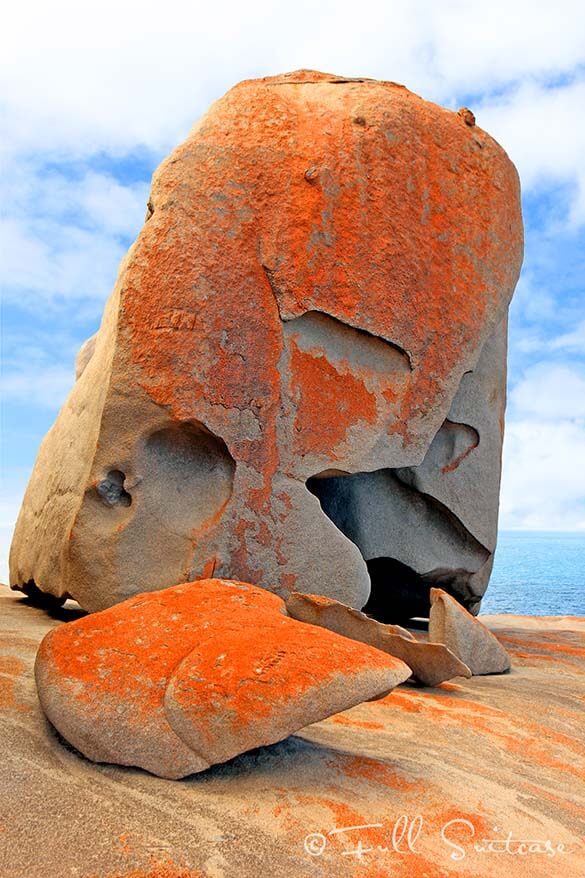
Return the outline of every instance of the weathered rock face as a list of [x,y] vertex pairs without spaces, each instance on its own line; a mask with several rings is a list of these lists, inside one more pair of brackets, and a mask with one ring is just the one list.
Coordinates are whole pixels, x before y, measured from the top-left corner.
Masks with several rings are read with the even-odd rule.
[[41,643],[34,668],[40,700],[47,717],[64,737],[91,760],[143,767],[162,777],[177,778],[205,769],[250,749],[279,741],[301,728],[371,698],[383,696],[412,674],[408,665],[373,648],[287,617],[282,600],[272,593],[243,583],[207,579],[137,596],[100,613],[87,616],[49,633]]
[[78,381],[41,448],[16,529],[11,555],[11,585],[28,590],[36,587],[59,598],[69,593],[89,610],[102,609],[137,592],[213,575],[260,582],[285,597],[292,590],[325,594],[378,615],[406,616],[427,611],[429,583],[439,581],[473,609],[486,587],[495,541],[504,395],[506,313],[521,263],[522,233],[517,174],[503,150],[467,117],[431,105],[397,84],[303,72],[240,84],[214,105],[154,176],[146,224],[124,261],[97,337],[83,348],[77,365]]
[[469,667],[473,675],[482,675],[507,672],[511,666],[510,656],[491,631],[477,619],[473,618],[457,601],[442,589],[432,588],[430,592],[429,641],[444,644]]

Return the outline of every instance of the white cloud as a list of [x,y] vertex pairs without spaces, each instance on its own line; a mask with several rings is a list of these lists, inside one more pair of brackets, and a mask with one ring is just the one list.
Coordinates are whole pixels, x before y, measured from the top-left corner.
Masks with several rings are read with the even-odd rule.
[[500,512],[500,526],[505,529],[545,530],[549,529],[568,530],[585,529],[585,423],[566,419],[546,421],[535,417],[511,421],[507,424],[504,447],[504,460]]
[[535,279],[533,271],[523,270],[516,288],[512,302],[513,311],[519,312],[525,320],[531,322],[536,321],[541,323],[553,317],[558,309],[558,305],[555,299],[554,292],[551,288],[545,288]]
[[[559,364],[539,363],[527,371],[510,393],[510,406],[515,416],[535,416],[544,420],[569,418],[574,419],[585,418],[585,371],[582,367]],[[585,458],[582,465],[585,471]]]
[[145,183],[122,184],[109,174],[86,170],[82,173],[66,175],[56,170],[47,170],[41,159],[29,160],[25,162],[12,163],[8,169],[3,194],[12,215],[29,219],[50,216],[62,222],[72,222],[85,228],[96,230],[112,235],[134,236],[144,219],[149,186]]
[[93,11],[89,25],[86,11],[77,2],[25,0],[7,9],[4,21],[4,83],[0,90],[7,112],[5,149],[89,154],[97,150],[124,151],[142,143],[159,150],[173,146],[211,101],[240,79],[303,67],[315,67],[349,75],[366,75],[397,80],[433,99],[449,102],[456,94],[483,92],[528,77],[559,76],[585,60],[585,20],[579,0],[560,0],[554,5],[524,0],[442,0],[366,0],[358,5],[348,0],[299,0],[295,3],[254,0],[241,4],[228,0],[205,4],[169,0],[163,5],[135,0],[104,0]]
[[25,222],[7,218],[0,226],[3,253],[0,265],[0,278],[5,302],[12,301],[34,310],[44,302],[50,303],[55,297],[64,296],[70,299],[95,299],[97,311],[101,310],[101,304],[112,285],[115,275],[115,266],[121,259],[126,248],[110,236],[81,229],[73,225],[62,225],[50,219]]
[[535,332],[533,327],[527,330],[516,330],[513,342],[513,353],[530,354],[541,354],[551,352],[559,356],[570,355],[585,356],[585,319],[577,323],[573,329],[555,336],[547,338],[542,332]]
[[572,330],[557,337],[551,340],[549,346],[551,350],[558,351],[575,351],[585,355],[585,318]]
[[89,172],[75,189],[79,206],[98,227],[110,234],[134,237],[144,221],[149,186],[145,184],[122,185],[107,175]]
[[455,2],[430,3],[428,8],[430,28],[433,34],[435,47],[434,60],[447,89],[460,90],[462,86],[469,92],[490,88],[494,89],[509,81],[528,75],[550,76],[569,69],[584,59],[585,24],[580,0],[552,4],[530,0],[489,0],[459,0]]
[[500,518],[502,528],[573,530],[585,528],[585,369],[579,365],[540,363],[528,370],[510,394],[509,415],[505,432]]
[[58,410],[74,383],[74,375],[73,370],[63,365],[56,364],[44,365],[41,369],[37,363],[30,365],[28,361],[20,360],[17,366],[4,370],[0,378],[0,388],[4,402],[12,401],[21,402],[26,401],[26,405]]
[[506,95],[490,99],[477,108],[478,122],[490,132],[506,149],[518,167],[523,186],[527,189],[553,183],[573,186],[570,200],[570,222],[575,225],[585,222],[585,166],[583,159],[585,152],[585,117],[579,110],[585,106],[585,77],[551,88],[533,81],[525,81]]
[[143,183],[124,186],[108,175],[90,171],[78,178],[66,177],[63,173],[44,172],[42,166],[29,161],[22,167],[14,168],[7,184],[4,196],[8,207],[0,224],[0,234],[3,244],[0,259],[0,283],[7,301],[16,301],[22,306],[37,307],[39,302],[50,302],[59,296],[74,300],[93,299],[100,304],[111,288],[116,268],[126,249],[124,240],[135,236],[143,222],[149,187]]
[[7,289],[13,279],[23,288],[41,288],[48,282],[48,270],[50,262],[49,247],[47,243],[39,240],[27,232],[26,226],[15,218],[7,217],[0,220],[0,238],[2,245],[0,252],[0,276],[3,292]]

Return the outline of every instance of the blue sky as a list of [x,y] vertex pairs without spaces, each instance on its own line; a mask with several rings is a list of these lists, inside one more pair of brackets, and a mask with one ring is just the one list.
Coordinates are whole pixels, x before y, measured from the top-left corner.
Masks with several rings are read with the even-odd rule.
[[152,171],[214,99],[240,79],[305,67],[394,80],[447,107],[471,106],[479,124],[499,140],[519,168],[522,183],[526,239],[525,267],[511,308],[508,411],[501,512],[502,528],[585,530],[585,18],[578,2],[424,0],[373,2],[217,2],[213,4],[109,2],[97,5],[25,0],[9,13],[4,35],[0,76],[2,195],[0,283],[2,291],[2,498],[0,507],[1,561],[5,560],[11,531],[39,444],[73,382],[73,363],[78,346],[96,330],[121,257],[142,225]]

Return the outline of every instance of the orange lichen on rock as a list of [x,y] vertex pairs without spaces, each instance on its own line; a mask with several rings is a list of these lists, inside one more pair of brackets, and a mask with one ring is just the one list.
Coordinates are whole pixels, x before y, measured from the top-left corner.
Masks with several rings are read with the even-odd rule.
[[351,374],[339,373],[323,354],[317,357],[299,350],[292,344],[291,368],[293,379],[293,399],[296,403],[295,444],[298,452],[322,454],[330,452],[346,440],[349,429],[362,421],[375,423],[377,412],[375,396],[365,388],[363,381]]
[[[372,556],[348,540],[305,486],[312,477],[335,470],[349,475],[419,467],[454,403],[490,400],[472,413],[488,437],[437,469],[438,484],[425,493],[447,506],[468,533],[449,567],[460,574],[465,546],[477,547],[463,594],[476,603],[485,588],[494,547],[501,426],[486,415],[500,409],[505,387],[505,317],[523,257],[518,175],[503,149],[477,125],[392,83],[299,71],[240,83],[214,105],[154,175],[146,222],[122,266],[99,333],[80,353],[77,384],[42,447],[17,526],[11,556],[11,584],[21,589],[33,579],[42,591],[72,596],[92,612],[137,593],[211,575],[255,581],[284,596],[292,587],[326,593],[355,607],[364,606],[371,587],[366,561]],[[465,397],[465,388],[487,349],[487,379]],[[428,573],[423,541],[409,565]]]
[[[18,678],[20,678],[26,673],[26,666],[23,660],[16,656],[9,654],[0,655],[0,708],[6,711],[11,711],[15,713],[30,712],[30,707],[20,699],[18,692]],[[9,644],[14,648],[17,644]]]
[[384,728],[383,724],[376,722],[361,720],[341,714],[334,717],[331,721],[344,725],[367,730],[378,730]]
[[[569,876],[582,874],[585,789],[583,781],[583,656],[571,656],[572,666],[557,665],[559,653],[548,645],[580,646],[585,620],[502,616],[482,618],[499,639],[509,636],[550,654],[551,662],[538,661],[536,652],[506,675],[465,678],[431,691],[405,684],[384,699],[363,703],[340,715],[308,726],[282,742],[254,750],[179,784],[116,766],[98,766],[61,745],[47,727],[34,689],[31,648],[52,628],[76,630],[79,610],[69,604],[53,617],[5,589],[0,589],[0,653],[21,658],[28,671],[20,676],[4,675],[15,683],[30,713],[0,710],[0,786],[3,806],[0,826],[3,871],[19,878],[63,878],[64,874],[95,878],[192,878],[191,873],[256,878],[271,870],[283,876],[312,875],[381,878],[436,878],[451,872],[462,878],[550,878],[558,871]],[[515,855],[474,851],[475,842],[485,848],[484,838],[504,842],[511,833],[513,841],[538,838],[564,847],[563,853]],[[376,850],[376,844],[392,848],[393,826],[407,816],[410,825],[419,814],[425,823],[411,853],[402,839],[401,854]],[[440,834],[450,821],[446,837],[463,848],[466,858],[457,862]],[[327,840],[322,856],[311,855],[307,837]],[[359,824],[367,828],[329,836],[331,830]],[[362,839],[363,857],[350,853]],[[420,711],[402,709],[406,702],[422,706]],[[216,628],[221,629],[221,614],[213,611]],[[120,727],[113,747],[123,740]]]
[[0,679],[0,707],[4,709],[13,709],[18,706],[15,697],[15,682],[11,679]]
[[10,676],[20,676],[26,669],[25,663],[19,658],[15,656],[7,654],[0,655],[0,674],[4,674]]
[[[396,766],[382,759],[379,760],[364,756],[353,756],[341,754],[337,758],[337,764],[343,775],[357,780],[368,781],[392,790],[400,790],[405,792],[417,790],[418,785],[415,779],[410,778]],[[331,721],[336,723],[340,717],[335,717]],[[386,727],[382,724],[382,728]]]
[[282,600],[270,592],[242,583],[214,579],[188,583],[156,593],[141,594],[106,611],[86,617],[50,632],[41,643],[34,669],[43,710],[63,736],[91,759],[140,766],[165,777],[180,777],[227,760],[250,748],[280,740],[302,727],[366,700],[386,693],[411,674],[406,664],[373,648],[288,618]]
[[106,875],[93,873],[84,877],[86,878],[203,878],[204,873],[199,870],[193,869],[175,864],[169,861],[158,861],[151,857],[151,864],[142,868],[134,868],[121,872],[110,872]]

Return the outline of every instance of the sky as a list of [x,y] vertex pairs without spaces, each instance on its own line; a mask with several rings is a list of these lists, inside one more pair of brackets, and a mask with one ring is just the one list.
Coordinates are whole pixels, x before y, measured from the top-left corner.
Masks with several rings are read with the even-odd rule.
[[526,243],[524,267],[510,311],[509,390],[500,519],[502,529],[585,530],[585,23],[581,0],[481,0],[419,0],[288,2],[154,2],[127,0],[88,2],[21,0],[5,9],[0,44],[0,156],[3,188],[0,221],[0,288],[2,292],[2,496],[0,502],[0,574],[4,579],[10,536],[39,445],[73,383],[75,353],[83,341],[96,330],[121,258],[143,224],[152,172],[213,101],[239,80],[303,68],[398,81],[424,97],[453,109],[469,105],[479,124],[502,144],[518,168],[522,185]]

